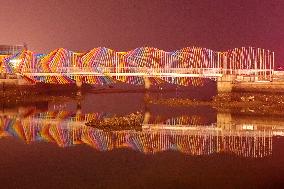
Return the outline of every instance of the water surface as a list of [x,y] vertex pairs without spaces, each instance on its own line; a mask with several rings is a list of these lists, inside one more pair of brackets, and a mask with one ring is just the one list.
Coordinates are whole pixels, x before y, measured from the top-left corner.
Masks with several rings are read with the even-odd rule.
[[[3,188],[281,188],[284,184],[284,143],[282,118],[275,119],[263,117],[247,117],[243,115],[233,115],[218,111],[210,107],[171,107],[155,105],[150,105],[144,102],[145,93],[87,93],[78,98],[65,101],[38,103],[30,105],[10,107],[3,105],[0,115],[0,148],[1,152],[0,161],[0,178]],[[140,131],[131,130],[117,131],[104,131],[84,125],[87,121],[107,117],[122,116],[139,111],[149,116],[144,122]],[[178,95],[162,93],[163,96]],[[226,120],[230,119],[230,125]]]

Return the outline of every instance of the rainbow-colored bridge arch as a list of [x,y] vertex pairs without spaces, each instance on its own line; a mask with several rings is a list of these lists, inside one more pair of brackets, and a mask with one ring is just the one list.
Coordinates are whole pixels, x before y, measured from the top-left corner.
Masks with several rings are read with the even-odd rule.
[[214,78],[219,77],[225,74],[238,75],[256,75],[266,80],[273,72],[274,68],[274,52],[260,48],[250,47],[244,47],[232,49],[224,52],[220,52],[205,48],[197,47],[187,47],[172,52],[168,52],[152,47],[142,47],[126,52],[118,52],[114,50],[103,47],[98,47],[84,53],[73,52],[63,48],[59,48],[45,55],[35,53],[29,50],[25,50],[20,53],[4,58],[5,69],[7,73],[18,74],[32,82],[39,82],[65,84],[79,82],[93,84],[108,84],[120,81],[132,84],[141,85],[145,85],[145,78],[149,78],[153,84],[164,82],[181,85],[194,85],[202,84],[204,78]]

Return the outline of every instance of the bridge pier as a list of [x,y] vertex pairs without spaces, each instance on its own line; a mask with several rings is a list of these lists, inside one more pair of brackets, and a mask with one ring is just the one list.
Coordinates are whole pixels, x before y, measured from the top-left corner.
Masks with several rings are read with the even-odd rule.
[[232,91],[233,85],[233,81],[235,76],[231,75],[223,75],[222,77],[218,77],[217,80],[217,92],[220,93],[228,93]]
[[80,81],[76,80],[76,86],[79,88],[81,88],[82,84],[82,81]]
[[81,98],[82,96],[81,88],[82,86],[82,81],[80,81],[76,80],[77,92],[77,94],[76,95]]
[[151,83],[149,77],[144,77],[144,87],[145,89],[149,89],[151,85]]

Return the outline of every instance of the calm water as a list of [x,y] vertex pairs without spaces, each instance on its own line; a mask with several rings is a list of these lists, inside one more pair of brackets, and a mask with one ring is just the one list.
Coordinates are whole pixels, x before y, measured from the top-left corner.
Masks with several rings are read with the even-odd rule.
[[[284,183],[284,122],[284,118],[274,117],[235,115],[219,112],[209,107],[170,107],[145,104],[144,99],[145,93],[88,93],[77,98],[64,101],[39,103],[22,106],[8,107],[3,104],[0,116],[0,167],[0,174],[1,188],[284,188]],[[145,116],[141,131],[130,130],[109,132],[86,126],[85,123],[90,120],[116,116],[123,116],[140,110]],[[152,94],[159,98],[184,94],[179,94],[174,91],[169,93],[159,94]]]

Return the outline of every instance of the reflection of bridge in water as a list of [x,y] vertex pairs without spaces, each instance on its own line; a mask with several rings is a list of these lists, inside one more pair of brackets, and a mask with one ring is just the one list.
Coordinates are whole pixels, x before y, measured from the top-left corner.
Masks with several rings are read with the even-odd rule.
[[41,141],[54,142],[63,147],[71,146],[81,144],[87,144],[100,151],[106,151],[121,148],[129,148],[144,153],[149,154],[170,150],[178,151],[190,155],[208,155],[214,153],[224,152],[233,153],[245,157],[264,157],[272,154],[272,137],[279,134],[283,135],[283,131],[277,131],[272,128],[266,127],[255,129],[250,125],[243,125],[231,130],[221,128],[214,124],[210,125],[180,125],[158,124],[143,124],[142,131],[129,130],[108,132],[90,127],[84,125],[86,118],[99,118],[101,114],[84,115],[69,117],[63,112],[49,112],[41,114],[26,117],[16,116],[1,116],[1,137],[12,136],[20,138],[28,143],[36,141]]

